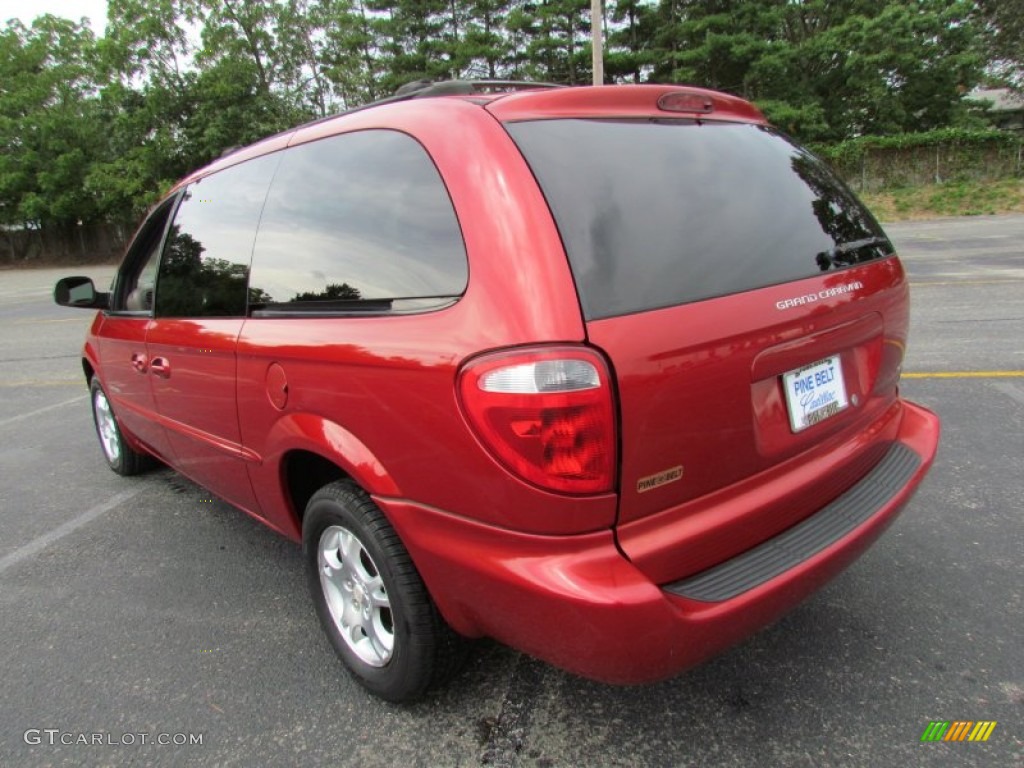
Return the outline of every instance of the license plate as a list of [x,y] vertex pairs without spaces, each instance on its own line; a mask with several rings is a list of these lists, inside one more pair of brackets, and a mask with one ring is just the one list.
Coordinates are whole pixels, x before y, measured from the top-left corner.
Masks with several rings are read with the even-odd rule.
[[840,357],[835,355],[799,369],[782,374],[792,432],[796,433],[833,416],[846,408],[848,403],[842,371]]

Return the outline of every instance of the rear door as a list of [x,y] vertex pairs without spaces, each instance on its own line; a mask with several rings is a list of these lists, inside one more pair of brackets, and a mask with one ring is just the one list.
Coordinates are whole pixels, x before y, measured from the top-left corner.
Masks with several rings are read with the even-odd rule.
[[245,466],[251,456],[242,448],[236,398],[236,342],[246,314],[248,279],[252,249],[264,199],[278,159],[276,153],[217,172],[187,186],[167,236],[157,281],[155,316],[146,338],[150,375],[156,403],[181,472],[235,504],[253,512],[258,509]]
[[[733,527],[691,561],[695,571],[700,559],[721,560],[796,522],[855,482],[879,456],[884,443],[839,460],[842,442],[882,421],[894,401],[907,324],[907,296],[902,271],[890,244],[873,218],[819,160],[766,126],[739,122],[652,117],[530,120],[506,126],[540,181],[560,231],[575,275],[590,342],[606,352],[617,374],[621,420],[620,525],[665,512],[676,522],[690,514],[694,530],[708,523],[700,514],[725,495],[755,476],[762,482],[811,458],[829,452],[837,458],[833,470],[804,502]],[[736,504],[736,522],[750,508]]]

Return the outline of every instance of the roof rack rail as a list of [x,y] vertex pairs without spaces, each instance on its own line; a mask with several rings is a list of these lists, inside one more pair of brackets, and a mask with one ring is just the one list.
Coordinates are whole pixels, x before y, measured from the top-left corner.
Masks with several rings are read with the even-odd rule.
[[393,95],[346,111],[340,114],[357,111],[378,105],[414,99],[451,95],[491,94],[543,88],[563,88],[567,86],[552,83],[494,79],[433,81],[428,79],[421,79],[409,82],[399,87]]
[[[493,79],[431,81],[427,78],[409,82],[399,87],[393,95],[318,118],[296,128],[304,128],[322,123],[344,115],[355,113],[381,105],[415,99],[451,95],[491,94],[533,89],[565,88],[569,86],[552,83]],[[237,147],[225,151],[222,156],[232,153]],[[289,133],[297,129],[292,128],[281,133]]]
[[399,88],[392,97],[418,98],[445,95],[470,95],[480,93],[495,93],[542,88],[561,88],[566,86],[552,83],[499,79],[462,79],[443,81],[434,81],[423,79],[407,83]]

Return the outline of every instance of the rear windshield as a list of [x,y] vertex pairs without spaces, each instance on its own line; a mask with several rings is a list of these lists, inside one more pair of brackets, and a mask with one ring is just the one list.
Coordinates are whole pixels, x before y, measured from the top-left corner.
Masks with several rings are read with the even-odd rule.
[[892,247],[874,218],[820,160],[772,129],[757,125],[673,120],[605,120],[559,119],[513,123],[506,126],[530,165],[550,205],[571,262],[586,319],[591,320],[702,300],[800,279],[890,255]]

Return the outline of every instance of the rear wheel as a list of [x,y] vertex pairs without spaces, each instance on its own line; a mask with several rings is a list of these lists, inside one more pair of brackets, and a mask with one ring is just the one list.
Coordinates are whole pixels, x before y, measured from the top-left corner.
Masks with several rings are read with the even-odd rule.
[[360,683],[371,692],[387,700],[396,702],[412,700],[452,674],[463,654],[463,643],[439,614],[405,548],[390,524],[366,493],[350,482],[338,481],[322,488],[310,499],[302,525],[308,581],[319,618],[337,654]]
[[95,426],[101,447],[108,464],[113,471],[120,475],[127,476],[137,474],[151,467],[155,461],[149,455],[135,450],[125,441],[108,398],[97,378],[93,377],[90,383],[91,402]]

